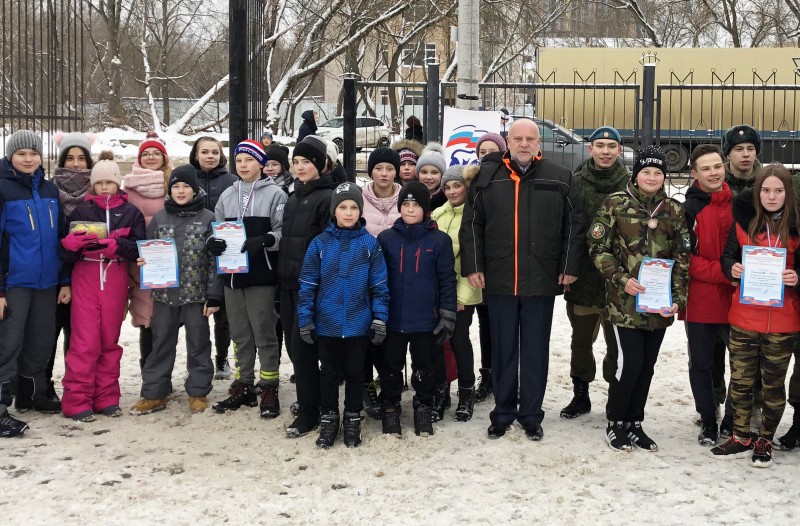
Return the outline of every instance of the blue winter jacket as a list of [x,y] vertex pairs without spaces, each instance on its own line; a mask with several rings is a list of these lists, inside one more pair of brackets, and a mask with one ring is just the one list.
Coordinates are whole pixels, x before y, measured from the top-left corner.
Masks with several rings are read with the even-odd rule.
[[421,224],[406,225],[400,217],[391,228],[380,233],[378,239],[386,258],[389,280],[390,301],[388,331],[408,333],[432,332],[438,324],[440,309],[456,312],[456,284],[455,263],[451,239],[446,233],[439,231],[435,221],[426,218]]
[[18,173],[12,166],[8,158],[1,158],[0,163],[0,295],[4,295],[8,289],[17,287],[39,289],[46,289],[70,282],[66,277],[60,277],[62,266],[58,251],[59,238],[64,236],[66,230],[57,187],[44,178],[44,170],[40,166],[32,176]]
[[345,338],[368,335],[371,324],[375,318],[387,322],[389,303],[386,263],[380,246],[375,238],[367,232],[362,218],[360,230],[339,229],[333,220],[324,232],[313,239],[305,255],[300,275],[297,310],[299,327],[303,327],[314,323],[317,334],[321,336]]

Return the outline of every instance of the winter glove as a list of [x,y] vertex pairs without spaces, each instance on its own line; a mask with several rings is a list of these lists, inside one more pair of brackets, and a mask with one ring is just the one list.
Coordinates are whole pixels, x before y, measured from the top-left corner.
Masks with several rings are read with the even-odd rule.
[[310,345],[314,344],[316,340],[315,326],[312,322],[311,324],[299,328],[300,337],[304,342]]
[[252,255],[266,246],[274,244],[275,238],[272,234],[265,234],[260,236],[256,236],[246,239],[241,248],[241,253],[248,252],[248,254]]
[[382,320],[374,319],[370,327],[369,335],[371,343],[377,346],[381,344],[385,340],[387,332],[385,323]]
[[99,249],[99,254],[108,259],[112,259],[116,257],[116,253],[118,245],[116,239],[111,238],[107,238],[99,241],[98,243],[102,248]]
[[227,244],[225,240],[213,237],[209,237],[206,241],[205,245],[209,253],[213,256],[217,257],[221,256],[226,249],[227,248]]
[[453,333],[456,319],[456,313],[448,310],[439,309],[440,319],[439,323],[433,332],[436,345],[443,345],[445,341],[451,337]]
[[95,243],[98,241],[97,235],[93,234],[89,234],[85,231],[74,231],[62,239],[61,244],[67,251],[78,252],[88,245]]

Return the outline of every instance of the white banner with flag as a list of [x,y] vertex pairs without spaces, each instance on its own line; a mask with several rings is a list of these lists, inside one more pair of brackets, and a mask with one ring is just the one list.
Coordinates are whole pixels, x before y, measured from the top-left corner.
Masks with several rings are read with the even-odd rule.
[[445,107],[443,121],[443,144],[446,150],[447,165],[452,166],[458,164],[477,164],[476,145],[481,136],[488,132],[499,133],[501,128],[499,111],[478,111],[461,109],[450,107]]

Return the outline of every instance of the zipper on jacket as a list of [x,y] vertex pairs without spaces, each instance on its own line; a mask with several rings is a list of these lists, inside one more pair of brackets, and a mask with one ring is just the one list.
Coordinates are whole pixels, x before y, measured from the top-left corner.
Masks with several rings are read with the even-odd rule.
[[421,250],[421,244],[417,249],[415,253],[416,260],[415,271],[417,274],[419,271],[419,262]]
[[31,227],[31,228],[34,232],[36,230],[35,225],[35,224],[32,212],[28,203],[26,203],[26,207],[28,214]]
[[400,271],[402,274],[403,270],[404,252],[404,245],[401,244],[400,257]]
[[111,237],[111,233],[110,214],[109,205],[110,195],[108,195],[105,200],[106,208],[105,206],[107,229],[107,233],[108,237]]
[[52,207],[52,202],[48,202],[48,208],[50,220],[51,228],[53,229],[55,228],[53,216]]

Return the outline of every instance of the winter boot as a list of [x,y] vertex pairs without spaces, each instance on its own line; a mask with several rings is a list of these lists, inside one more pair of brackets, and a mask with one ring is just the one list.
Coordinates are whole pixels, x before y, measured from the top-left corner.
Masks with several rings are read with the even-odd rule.
[[701,431],[698,437],[698,443],[703,446],[716,446],[717,441],[719,436],[717,423],[714,421],[712,422],[703,422],[701,425]]
[[399,437],[401,434],[401,427],[400,420],[401,408],[399,403],[397,404],[386,404],[382,405],[382,433],[395,435]]
[[286,428],[286,435],[290,438],[299,438],[317,429],[320,424],[320,418],[318,412],[299,411],[295,419],[290,426]]
[[464,422],[468,421],[472,418],[473,414],[475,394],[475,390],[474,386],[469,388],[458,388],[458,395],[459,401],[455,413],[455,418],[457,421]]
[[323,413],[320,422],[320,433],[315,445],[319,447],[325,449],[332,447],[338,434],[340,425],[340,420],[338,411],[330,410]]
[[346,447],[351,448],[357,447],[362,443],[361,428],[361,416],[360,412],[351,412],[345,411],[344,415],[343,426],[344,443]]
[[20,436],[30,427],[24,422],[18,420],[9,414],[7,410],[3,410],[0,414],[0,437],[4,437],[4,438]]
[[258,400],[255,389],[252,385],[246,385],[235,381],[230,390],[230,396],[226,399],[212,405],[212,409],[219,413],[223,413],[228,410],[238,410],[241,406],[254,407],[258,405]]
[[378,394],[379,381],[374,380],[364,385],[363,403],[366,414],[373,419],[380,420],[382,414]]
[[31,378],[19,375],[17,385],[17,395],[14,402],[15,408],[22,412],[33,410],[44,413],[52,414],[61,412],[61,404],[57,397],[53,400],[46,399],[46,392],[44,388],[36,394],[34,380]]
[[55,389],[54,381],[49,380],[47,389],[45,395],[45,399],[52,402],[56,402],[60,403],[60,399]]
[[800,408],[795,408],[791,426],[786,434],[779,438],[775,445],[780,449],[788,451],[800,447]]
[[432,413],[431,417],[433,422],[441,421],[444,417],[445,410],[451,406],[450,383],[444,383],[435,388],[432,405]]
[[131,415],[138,416],[148,414],[166,409],[168,402],[166,398],[160,399],[149,399],[141,398],[138,402],[131,407],[129,411]]
[[414,424],[415,434],[418,436],[431,436],[434,434],[433,425],[433,420],[432,416],[435,411],[430,407],[415,400],[413,405],[414,407]]
[[477,403],[482,402],[488,398],[488,396],[492,394],[493,389],[491,375],[491,369],[487,368],[479,368],[480,376],[478,380],[478,384],[475,390],[475,402]]
[[574,395],[571,401],[560,413],[561,418],[570,419],[576,418],[591,411],[591,404],[589,396],[589,383],[573,377]]
[[270,419],[275,418],[280,415],[280,405],[278,395],[278,385],[272,386],[262,386],[260,404],[260,413],[261,417]]
[[229,364],[226,357],[215,357],[215,371],[214,380],[225,380],[229,379],[231,371]]

